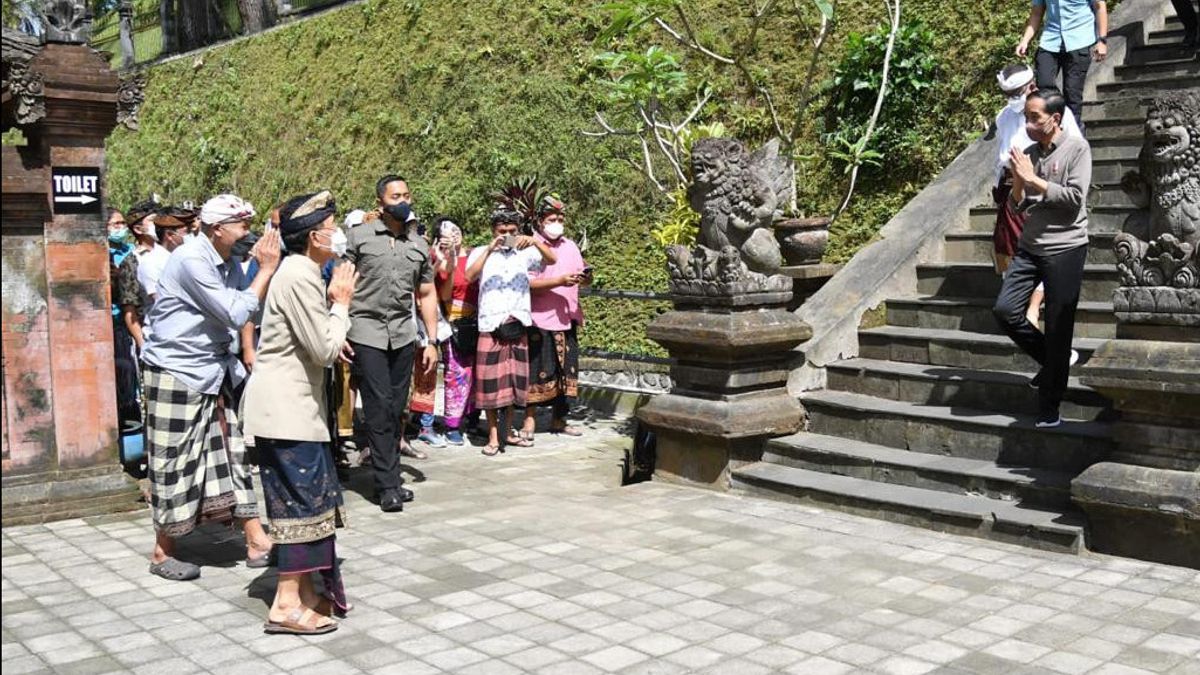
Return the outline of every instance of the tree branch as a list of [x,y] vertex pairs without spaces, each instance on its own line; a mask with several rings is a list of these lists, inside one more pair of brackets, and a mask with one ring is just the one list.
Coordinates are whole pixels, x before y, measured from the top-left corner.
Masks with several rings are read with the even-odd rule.
[[[725,64],[731,65],[735,62],[727,57],[716,53],[705,47],[699,44],[691,34],[690,26],[687,31],[689,35],[686,37],[660,17],[656,17],[655,22],[660,28],[666,32],[674,39],[681,44],[709,58]],[[682,10],[680,9],[680,13],[682,18]]]
[[[883,0],[887,6],[892,25],[890,30],[882,68],[880,89],[876,99],[875,106],[867,128],[858,143],[860,151],[865,150],[873,133],[878,120],[886,93],[891,59],[900,23],[901,0],[895,0],[894,13],[891,0]],[[845,210],[848,206],[854,191],[861,162],[857,158],[851,170],[851,176],[846,195],[831,220],[836,220]]]

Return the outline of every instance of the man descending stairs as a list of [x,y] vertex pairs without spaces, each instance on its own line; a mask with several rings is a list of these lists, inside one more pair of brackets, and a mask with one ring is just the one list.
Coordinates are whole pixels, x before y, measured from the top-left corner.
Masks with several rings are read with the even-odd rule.
[[[1001,283],[991,261],[994,207],[971,208],[965,228],[945,235],[942,262],[917,265],[917,296],[886,300],[886,325],[859,331],[859,357],[827,366],[827,388],[800,397],[809,414],[808,431],[769,442],[762,460],[733,471],[734,484],[748,492],[834,505],[862,514],[954,532],[1067,551],[1079,551],[1084,545],[1084,520],[1070,502],[1070,481],[1088,466],[1103,459],[1112,450],[1110,401],[1071,378],[1060,412],[1067,423],[1052,429],[1036,429],[1037,393],[1028,385],[1037,365],[1001,333],[991,310]],[[1111,296],[1119,282],[1111,242],[1134,207],[1119,186],[1123,175],[1137,166],[1149,98],[1160,91],[1200,86],[1200,61],[1192,49],[1183,47],[1183,27],[1174,17],[1139,45],[1131,45],[1113,80],[1096,86],[1097,98],[1084,104],[1093,159],[1092,187],[1089,196],[1089,248],[1073,343],[1084,364],[1102,341],[1116,335]]]

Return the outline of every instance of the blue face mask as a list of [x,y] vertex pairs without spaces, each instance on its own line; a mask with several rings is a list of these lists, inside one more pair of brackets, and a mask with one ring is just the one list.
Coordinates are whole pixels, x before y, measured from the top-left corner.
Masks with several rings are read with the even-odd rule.
[[129,236],[129,231],[127,227],[122,227],[115,230],[110,230],[108,233],[108,241],[113,244],[121,244],[125,243]]
[[386,206],[383,210],[394,219],[400,223],[406,223],[408,220],[411,213],[411,208],[409,204],[402,202],[397,204]]

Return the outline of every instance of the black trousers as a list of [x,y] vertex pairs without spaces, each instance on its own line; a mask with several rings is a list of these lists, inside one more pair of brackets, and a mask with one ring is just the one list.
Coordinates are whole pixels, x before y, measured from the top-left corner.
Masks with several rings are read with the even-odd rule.
[[[1068,52],[1054,52],[1038,49],[1035,56],[1035,70],[1038,89],[1054,88],[1061,91],[1081,130],[1085,127],[1082,116],[1083,91],[1087,74],[1092,62],[1091,46]],[[1060,71],[1063,77],[1061,87],[1058,82]]]
[[1172,4],[1182,23],[1185,31],[1185,36],[1194,35],[1200,27],[1200,19],[1198,19],[1197,13],[1192,0],[1172,0]]
[[137,365],[133,357],[134,342],[124,323],[121,315],[113,316],[113,336],[115,373],[117,393],[118,417],[123,428],[124,424],[141,422],[141,411],[138,401],[138,376]]
[[[1084,245],[1052,256],[1036,256],[1022,249],[1018,250],[1009,267],[994,307],[993,312],[1003,330],[1019,347],[1043,367],[1039,395],[1043,412],[1056,410],[1066,390],[1069,373],[1069,363],[1076,308],[1079,300],[1088,246]],[[1030,298],[1039,282],[1045,285],[1044,334],[1025,317]]]
[[354,366],[359,378],[359,393],[361,397],[374,472],[374,482],[377,495],[400,486],[398,447],[403,416],[407,407],[411,380],[414,365],[415,343],[410,343],[401,348],[380,349],[357,343],[351,343],[354,353]]

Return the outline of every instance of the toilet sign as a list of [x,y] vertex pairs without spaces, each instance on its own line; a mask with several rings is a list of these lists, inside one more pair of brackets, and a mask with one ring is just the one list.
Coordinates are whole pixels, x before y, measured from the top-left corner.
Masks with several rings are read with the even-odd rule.
[[101,212],[100,169],[93,167],[53,167],[52,172],[52,193],[53,209],[56,214],[92,214]]

